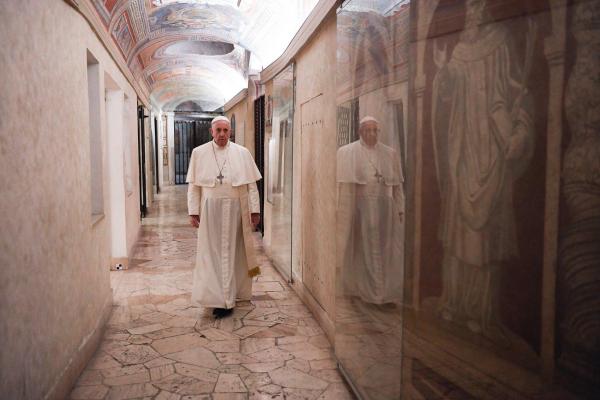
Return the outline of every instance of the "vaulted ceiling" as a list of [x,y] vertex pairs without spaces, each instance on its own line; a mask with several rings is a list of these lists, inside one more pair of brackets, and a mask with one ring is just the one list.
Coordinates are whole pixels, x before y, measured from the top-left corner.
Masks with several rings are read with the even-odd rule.
[[258,72],[277,58],[285,49],[318,0],[101,0],[91,0],[107,32],[115,43],[137,82],[148,90],[152,104],[165,111],[173,111],[181,102],[192,101],[206,111],[212,111],[220,107],[247,85],[247,78],[250,73]]

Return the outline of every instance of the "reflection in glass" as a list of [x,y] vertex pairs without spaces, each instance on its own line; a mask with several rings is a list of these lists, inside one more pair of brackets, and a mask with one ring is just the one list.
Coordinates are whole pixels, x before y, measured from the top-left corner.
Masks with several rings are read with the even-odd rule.
[[336,316],[335,352],[343,371],[355,389],[363,399],[399,399],[401,394],[402,336],[402,308],[404,277],[404,177],[403,168],[406,145],[405,131],[407,91],[408,17],[408,1],[367,1],[355,0],[347,2],[338,10],[337,109],[337,221]]
[[600,228],[600,124],[600,0],[506,2],[486,0],[440,0],[406,1],[348,0],[337,12],[337,230],[335,352],[343,372],[362,399],[600,399],[600,304],[598,296],[600,277],[598,235]]
[[400,302],[402,298],[402,248],[402,219],[404,200],[402,185],[403,181],[398,153],[390,147],[379,142],[379,122],[370,115],[361,119],[359,126],[359,140],[343,146],[337,152],[338,209],[340,217],[346,219],[343,232],[337,232],[345,238],[339,251],[343,254],[342,277],[345,295],[356,296],[365,302],[376,304]]
[[293,139],[292,135],[294,99],[293,90],[294,92],[293,80],[294,68],[291,64],[273,79],[273,90],[272,133],[268,145],[268,172],[267,201],[272,204],[271,242],[270,254],[275,264],[287,277],[291,277],[292,198]]

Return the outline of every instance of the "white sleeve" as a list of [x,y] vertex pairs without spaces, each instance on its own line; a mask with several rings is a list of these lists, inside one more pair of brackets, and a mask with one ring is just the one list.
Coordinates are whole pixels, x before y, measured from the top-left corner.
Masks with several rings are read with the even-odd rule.
[[200,215],[201,188],[202,187],[189,183],[188,186],[187,202],[188,204],[188,215]]
[[255,182],[248,184],[249,198],[249,203],[250,213],[260,213],[260,200],[259,193],[257,187],[256,182]]

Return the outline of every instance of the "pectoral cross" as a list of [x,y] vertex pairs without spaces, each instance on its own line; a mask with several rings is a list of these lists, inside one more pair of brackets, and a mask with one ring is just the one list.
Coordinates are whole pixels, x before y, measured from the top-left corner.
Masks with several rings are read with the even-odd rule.
[[223,179],[224,177],[221,172],[220,173],[217,177],[217,180],[218,178],[220,184],[224,183],[223,182]]
[[382,178],[383,178],[383,175],[378,172],[380,171],[376,170],[376,172],[374,176],[376,177],[378,183],[380,183]]

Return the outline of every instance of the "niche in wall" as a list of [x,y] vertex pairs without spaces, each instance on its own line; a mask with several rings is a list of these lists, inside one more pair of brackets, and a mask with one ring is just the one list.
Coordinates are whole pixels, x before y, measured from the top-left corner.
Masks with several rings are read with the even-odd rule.
[[88,104],[89,136],[90,158],[90,184],[91,210],[92,220],[95,221],[104,214],[103,185],[103,165],[102,161],[103,157],[101,127],[101,106],[100,83],[100,69],[99,62],[90,51],[87,51],[87,82]]

